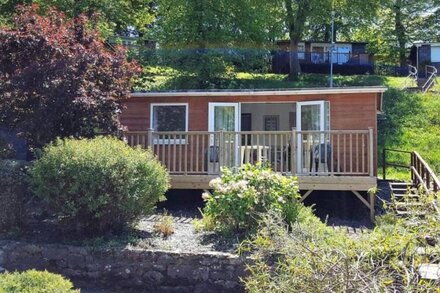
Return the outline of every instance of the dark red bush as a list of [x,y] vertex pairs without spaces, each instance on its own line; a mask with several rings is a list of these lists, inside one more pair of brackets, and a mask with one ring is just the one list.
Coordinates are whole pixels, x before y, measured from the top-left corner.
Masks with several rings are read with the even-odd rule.
[[64,14],[54,9],[48,9],[43,16],[38,14],[38,5],[18,7],[13,28],[0,28],[0,124],[19,130],[32,146],[39,147],[57,137],[92,137],[98,132],[114,133],[119,129],[118,114],[121,108],[120,100],[128,97],[131,89],[131,78],[140,71],[135,63],[127,61],[125,50],[121,47],[109,49],[97,31],[91,29],[85,16],[67,20]]

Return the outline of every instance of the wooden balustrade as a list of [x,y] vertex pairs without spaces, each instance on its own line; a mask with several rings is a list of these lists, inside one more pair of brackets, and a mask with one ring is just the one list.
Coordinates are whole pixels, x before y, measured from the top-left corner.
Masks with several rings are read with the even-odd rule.
[[302,146],[298,150],[301,154],[302,158],[298,163],[299,167],[298,174],[319,175],[368,175],[373,176],[373,137],[370,130],[333,130],[329,131],[298,131]]
[[204,131],[172,132],[134,131],[125,133],[125,139],[132,146],[139,145],[143,148],[149,148],[167,168],[171,174],[194,174],[205,175],[219,174],[221,167],[237,167],[247,163],[254,164],[258,162],[269,165],[274,171],[284,174],[313,175],[354,175],[373,176],[373,131],[369,130],[290,131],[243,131],[239,132],[221,131],[212,132]]
[[[414,186],[418,187],[418,188],[422,187],[425,192],[430,193],[436,193],[440,191],[440,181],[436,175],[433,171],[420,155],[415,151],[409,151],[390,149],[384,149],[382,161],[383,161],[383,179],[386,180],[386,171],[388,166],[400,168],[409,169],[411,173],[411,180]],[[406,163],[390,161],[387,155],[389,153],[402,154],[410,157],[410,164]]]

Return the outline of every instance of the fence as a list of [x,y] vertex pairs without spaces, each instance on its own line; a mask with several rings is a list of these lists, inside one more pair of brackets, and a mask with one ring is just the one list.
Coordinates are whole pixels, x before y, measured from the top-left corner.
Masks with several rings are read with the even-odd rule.
[[134,131],[125,133],[126,140],[132,146],[139,145],[143,148],[149,148],[167,168],[171,174],[180,174],[185,175],[194,174],[207,175],[220,173],[221,167],[237,167],[243,164],[260,162],[268,165],[275,171],[284,174],[313,175],[337,175],[374,176],[374,160],[373,129],[367,130],[289,131],[242,131],[238,132],[220,131],[211,132],[207,131],[174,132]]

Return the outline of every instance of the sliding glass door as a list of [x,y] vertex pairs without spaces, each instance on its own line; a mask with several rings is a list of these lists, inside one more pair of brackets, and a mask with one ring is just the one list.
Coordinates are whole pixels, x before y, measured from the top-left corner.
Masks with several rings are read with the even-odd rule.
[[[310,172],[312,169],[312,162],[313,152],[315,147],[324,143],[326,139],[324,134],[319,132],[329,129],[329,111],[328,102],[322,101],[310,101],[306,102],[297,102],[297,131],[299,131],[297,139],[297,170],[299,174]],[[306,147],[311,146],[313,147]]]
[[240,131],[240,107],[239,103],[209,103],[208,124],[208,129],[210,132],[223,130],[226,132],[222,137],[218,134],[214,135],[210,135],[210,148],[209,152],[212,154],[217,154],[219,163],[223,166],[233,167],[239,165],[238,136],[234,132]]

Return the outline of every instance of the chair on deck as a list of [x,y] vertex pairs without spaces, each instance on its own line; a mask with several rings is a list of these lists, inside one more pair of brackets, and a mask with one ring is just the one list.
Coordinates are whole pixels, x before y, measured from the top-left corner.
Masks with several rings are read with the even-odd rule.
[[314,165],[315,167],[315,171],[313,172],[318,172],[319,168],[319,164],[325,164],[323,165],[327,167],[327,170],[323,170],[329,172],[331,169],[331,162],[332,152],[331,145],[328,143],[322,143],[317,145],[313,147],[313,152],[310,152],[310,171],[311,173]]
[[[209,146],[209,148],[206,148],[205,151],[204,155],[205,159],[204,161],[205,163],[205,170],[208,170],[208,162],[211,163],[218,163],[219,161],[219,146]],[[208,155],[209,153],[209,157],[208,159]]]

